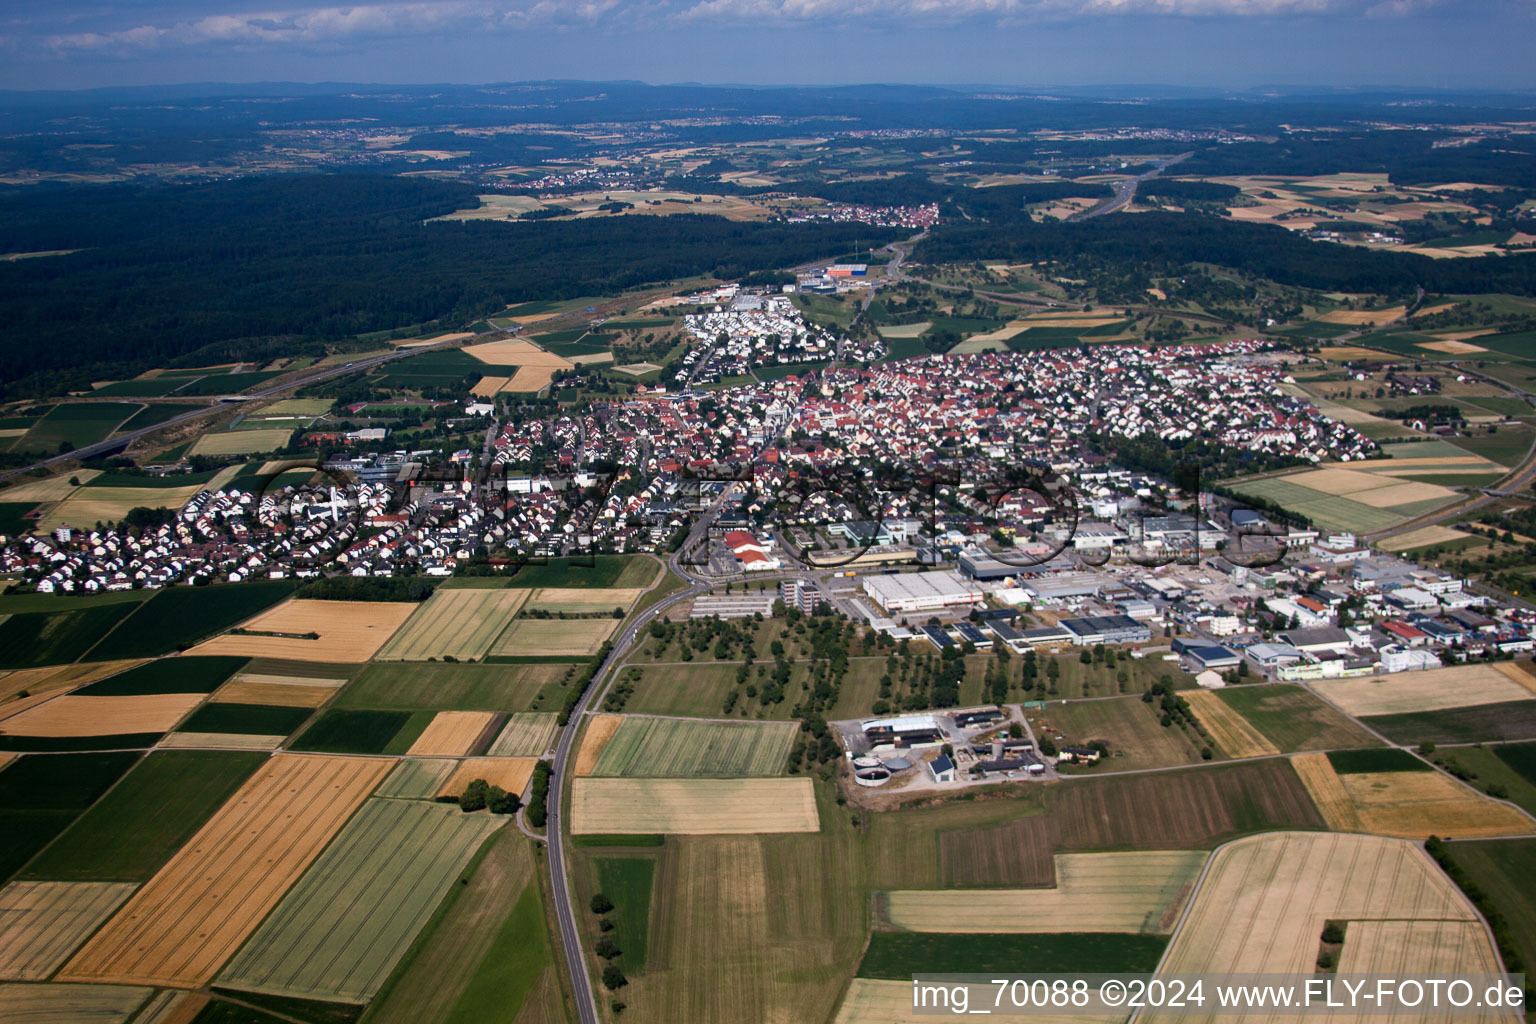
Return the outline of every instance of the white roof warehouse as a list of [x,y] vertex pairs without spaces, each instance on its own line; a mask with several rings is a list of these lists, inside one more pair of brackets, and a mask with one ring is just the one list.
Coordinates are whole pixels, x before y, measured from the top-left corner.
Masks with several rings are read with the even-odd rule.
[[914,612],[940,609],[947,606],[969,604],[983,600],[983,592],[978,585],[965,579],[958,572],[944,570],[938,571],[864,577],[862,584],[863,590],[888,613]]

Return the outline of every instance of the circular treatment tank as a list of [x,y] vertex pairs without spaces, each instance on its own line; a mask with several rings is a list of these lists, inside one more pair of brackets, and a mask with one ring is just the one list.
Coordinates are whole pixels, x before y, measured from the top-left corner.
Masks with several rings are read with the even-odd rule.
[[891,779],[892,773],[882,766],[858,769],[854,774],[855,780],[858,785],[871,788],[881,786]]

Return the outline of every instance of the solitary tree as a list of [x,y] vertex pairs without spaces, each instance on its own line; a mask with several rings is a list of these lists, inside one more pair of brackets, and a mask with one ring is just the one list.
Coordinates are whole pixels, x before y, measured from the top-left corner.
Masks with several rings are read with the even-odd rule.
[[597,893],[592,896],[589,904],[591,911],[595,914],[602,915],[614,910],[614,905],[608,897],[602,893]]

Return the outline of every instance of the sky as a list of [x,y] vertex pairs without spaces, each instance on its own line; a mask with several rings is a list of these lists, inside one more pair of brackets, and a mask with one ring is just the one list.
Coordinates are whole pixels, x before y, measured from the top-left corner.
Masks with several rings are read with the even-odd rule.
[[75,88],[196,82],[505,82],[554,78],[747,84],[956,83],[1030,86],[1140,83],[1246,89],[1268,85],[1474,89],[1535,89],[1536,0],[421,0],[337,5],[331,0],[55,0],[0,0],[0,89]]

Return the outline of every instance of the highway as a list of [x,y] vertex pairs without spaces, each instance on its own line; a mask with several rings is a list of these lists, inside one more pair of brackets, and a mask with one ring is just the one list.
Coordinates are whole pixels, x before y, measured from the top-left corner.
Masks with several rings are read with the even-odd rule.
[[1191,156],[1193,152],[1186,152],[1156,165],[1150,170],[1138,176],[1128,178],[1116,184],[1114,197],[1099,205],[1068,218],[1069,221],[1081,221],[1111,213],[1124,208],[1134,199],[1137,189],[1142,182],[1156,176],[1168,167],[1184,160]]
[[320,368],[269,386],[231,396],[202,408],[191,410],[145,428],[116,435],[105,440],[46,458],[32,464],[0,473],[0,481],[41,467],[47,467],[61,462],[85,460],[126,447],[135,441],[168,427],[202,418],[247,402],[258,401],[329,379],[370,369],[387,362],[456,344],[456,342],[442,342],[436,344],[395,351],[338,366]]

